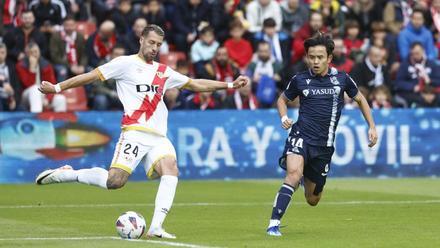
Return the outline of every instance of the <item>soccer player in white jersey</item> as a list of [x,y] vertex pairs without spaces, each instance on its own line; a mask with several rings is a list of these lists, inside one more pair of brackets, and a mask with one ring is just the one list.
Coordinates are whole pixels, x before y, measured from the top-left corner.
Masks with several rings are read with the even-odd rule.
[[158,25],[149,25],[144,29],[140,41],[140,48],[138,54],[119,57],[89,72],[74,77],[54,85],[48,82],[42,81],[40,91],[45,94],[58,93],[64,90],[88,84],[97,80],[116,79],[117,93],[124,107],[124,115],[122,121],[122,129],[109,170],[97,167],[88,169],[73,170],[71,166],[67,165],[59,168],[44,171],[37,176],[36,183],[40,185],[68,182],[78,182],[107,189],[117,189],[123,187],[132,172],[144,156],[146,157],[145,169],[149,178],[161,178],[156,197],[154,214],[147,235],[148,237],[175,238],[175,236],[164,231],[162,225],[172,205],[178,180],[178,170],[175,149],[166,136],[168,111],[163,101],[164,92],[170,88],[183,88],[198,92],[205,91],[212,91],[230,88],[241,88],[249,82],[248,77],[240,76],[231,83],[201,79],[191,79],[177,72],[165,65],[153,61],[157,54],[164,38],[164,32]]

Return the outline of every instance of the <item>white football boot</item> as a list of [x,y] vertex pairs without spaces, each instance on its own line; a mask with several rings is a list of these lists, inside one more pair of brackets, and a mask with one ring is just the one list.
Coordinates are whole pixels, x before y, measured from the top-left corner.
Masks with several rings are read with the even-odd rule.
[[175,239],[176,239],[176,236],[172,234],[168,233],[162,228],[156,228],[152,230],[149,230],[147,233],[147,237],[150,238],[156,237],[158,238]]
[[60,183],[61,182],[59,177],[57,176],[64,170],[73,170],[73,168],[69,165],[65,165],[55,169],[49,169],[42,172],[37,176],[35,182],[39,185],[44,185],[56,183]]

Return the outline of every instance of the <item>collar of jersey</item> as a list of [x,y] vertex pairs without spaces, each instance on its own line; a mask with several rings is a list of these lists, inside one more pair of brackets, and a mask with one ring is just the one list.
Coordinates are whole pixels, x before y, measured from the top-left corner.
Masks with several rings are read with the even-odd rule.
[[[337,75],[338,72],[336,68],[332,67],[330,67],[327,74],[328,76]],[[318,74],[314,74],[310,68],[309,71],[308,69],[310,75],[314,77],[318,76],[316,75]]]

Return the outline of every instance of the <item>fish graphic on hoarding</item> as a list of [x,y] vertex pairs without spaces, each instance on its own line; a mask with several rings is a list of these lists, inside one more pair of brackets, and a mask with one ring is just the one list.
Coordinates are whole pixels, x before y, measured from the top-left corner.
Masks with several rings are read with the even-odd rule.
[[73,113],[42,113],[31,117],[27,117],[10,119],[0,122],[0,156],[8,156],[25,160],[33,160],[41,158],[47,158],[55,160],[62,160],[80,157],[87,153],[104,146],[110,142],[111,137],[107,134],[94,126],[78,123],[77,116]]

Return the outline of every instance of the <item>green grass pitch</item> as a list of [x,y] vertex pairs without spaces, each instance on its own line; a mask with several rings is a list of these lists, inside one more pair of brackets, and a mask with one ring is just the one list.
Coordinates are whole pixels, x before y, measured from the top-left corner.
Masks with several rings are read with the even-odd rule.
[[309,207],[305,202],[302,189],[294,194],[293,201],[283,220],[282,237],[269,237],[265,233],[274,197],[282,180],[211,181],[180,181],[173,207],[165,223],[166,230],[177,235],[177,240],[159,240],[134,242],[116,239],[115,220],[121,213],[130,210],[136,211],[144,215],[148,223],[151,218],[156,190],[158,182],[129,182],[123,189],[112,191],[76,184],[67,184],[39,186],[29,184],[21,185],[0,185],[0,247],[82,247],[195,247],[388,247],[440,247],[440,179],[329,179],[322,199],[318,207]]

